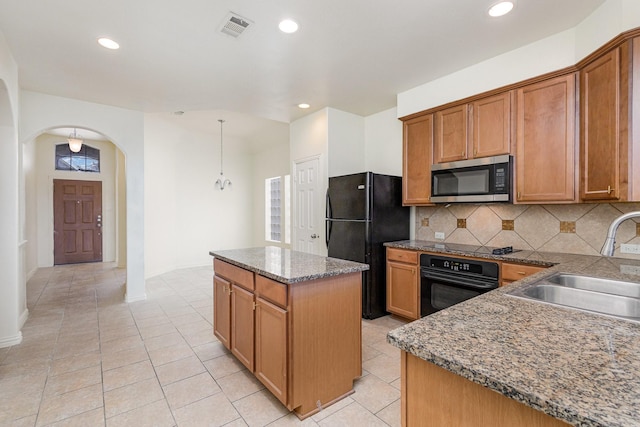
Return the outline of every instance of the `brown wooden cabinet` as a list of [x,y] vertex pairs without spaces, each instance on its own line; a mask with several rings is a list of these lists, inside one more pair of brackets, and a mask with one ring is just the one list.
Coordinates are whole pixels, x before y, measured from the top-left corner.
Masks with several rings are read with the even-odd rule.
[[287,405],[287,381],[288,377],[287,356],[287,311],[261,298],[257,298],[256,317],[255,366],[255,375],[283,404]]
[[284,284],[214,258],[214,333],[243,365],[251,371],[277,399],[301,418],[309,416],[353,392],[353,380],[362,375],[361,330],[361,273],[350,273],[291,284]]
[[547,267],[502,262],[501,267],[500,282],[500,286],[505,285],[524,278],[531,275],[543,270],[547,268]]
[[471,426],[484,427],[507,426],[530,427],[568,427],[569,424],[478,384],[410,354],[402,350],[401,355],[401,421],[403,426]]
[[563,203],[577,201],[577,174],[575,156],[577,145],[575,129],[576,105],[576,74],[572,73],[523,87],[517,90],[516,126],[517,130],[516,142],[515,203]]
[[582,109],[581,124],[581,199],[588,201],[640,201],[640,189],[634,184],[640,173],[637,169],[640,165],[637,145],[640,141],[640,135],[637,128],[640,124],[640,113],[632,105],[638,102],[638,90],[637,86],[640,82],[640,39],[636,38],[626,41],[616,48],[598,56],[581,68],[581,105]]
[[433,115],[429,114],[411,119],[404,122],[403,127],[403,205],[430,205],[431,185],[431,166],[433,159]]
[[470,139],[472,148],[471,156],[475,158],[501,155],[510,153],[511,149],[512,131],[512,115],[513,91],[509,91],[503,93],[488,97],[475,101],[471,104],[472,116],[472,122]]
[[408,319],[415,320],[420,318],[420,282],[418,260],[418,252],[409,250],[404,250],[393,248],[387,248],[387,281],[386,285],[387,293],[387,299],[386,308],[389,312]]
[[468,104],[464,104],[438,111],[435,114],[435,123],[434,128],[435,132],[434,143],[434,163],[443,163],[467,159],[468,131]]

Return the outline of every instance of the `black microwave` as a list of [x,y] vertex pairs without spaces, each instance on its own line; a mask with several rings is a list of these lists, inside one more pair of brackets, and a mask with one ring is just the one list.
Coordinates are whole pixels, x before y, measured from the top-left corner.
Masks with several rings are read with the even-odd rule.
[[431,202],[438,203],[483,202],[511,202],[512,184],[513,158],[509,155],[496,156],[431,165]]

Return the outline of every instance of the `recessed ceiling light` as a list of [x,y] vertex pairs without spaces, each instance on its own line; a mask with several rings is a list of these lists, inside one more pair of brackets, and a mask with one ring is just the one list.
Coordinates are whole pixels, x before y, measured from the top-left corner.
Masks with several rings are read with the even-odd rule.
[[310,108],[310,105],[306,103],[302,103],[298,104],[298,107],[302,109],[306,109]]
[[502,1],[495,4],[488,9],[488,14],[493,17],[499,17],[504,15],[508,13],[513,9],[514,3],[510,1]]
[[118,43],[111,39],[102,37],[98,39],[98,43],[102,46],[108,49],[115,50],[120,48],[118,47],[120,47]]
[[297,31],[298,29],[298,24],[294,21],[289,19],[285,19],[279,23],[279,28],[282,32],[287,33],[293,33]]

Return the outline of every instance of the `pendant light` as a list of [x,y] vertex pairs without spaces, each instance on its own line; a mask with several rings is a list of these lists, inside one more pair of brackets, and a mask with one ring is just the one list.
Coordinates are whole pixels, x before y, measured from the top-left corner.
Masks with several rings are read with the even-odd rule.
[[223,124],[226,120],[218,119],[218,122],[220,122],[220,164],[221,162],[220,171],[220,175],[215,184],[216,188],[222,191],[227,187],[231,187],[232,184],[230,180],[224,176],[223,171]]
[[71,133],[68,138],[69,148],[71,152],[77,153],[81,150],[83,142],[83,141],[80,136],[76,134],[76,130],[74,127],[72,135]]

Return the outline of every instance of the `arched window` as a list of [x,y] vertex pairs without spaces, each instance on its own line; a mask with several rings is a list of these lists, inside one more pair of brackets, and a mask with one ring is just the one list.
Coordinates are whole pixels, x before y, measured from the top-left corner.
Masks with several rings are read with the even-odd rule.
[[57,144],[55,151],[55,170],[91,172],[100,172],[100,150],[83,144],[80,151],[76,153],[71,151],[68,144],[64,143],[65,144]]

